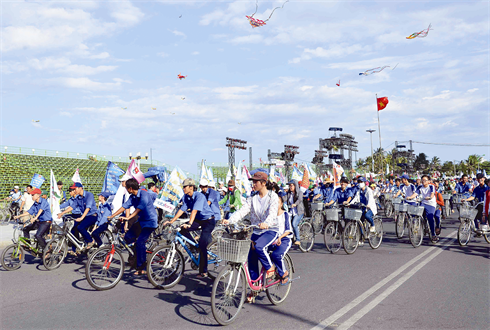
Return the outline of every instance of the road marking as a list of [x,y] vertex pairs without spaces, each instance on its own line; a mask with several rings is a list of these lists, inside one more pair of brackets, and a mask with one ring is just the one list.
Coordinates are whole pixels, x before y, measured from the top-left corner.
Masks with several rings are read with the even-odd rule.
[[[332,315],[315,326],[310,330],[321,330],[326,328],[336,321],[366,299],[368,298],[378,290],[396,277],[409,267],[430,253],[435,249],[441,248],[437,245],[429,248],[425,251],[412,259],[384,279],[373,286],[361,295],[342,308]],[[458,231],[455,231],[446,238],[450,238],[455,235]]]
[[[439,247],[440,249],[425,259],[384,291],[372,301],[359,311],[346,321],[341,324],[338,328],[338,330],[347,330],[353,325],[361,318],[369,312],[399,287],[405,282],[409,279],[417,272],[426,265],[438,255],[448,248],[451,243],[455,241],[455,238],[452,238],[449,242]],[[453,232],[448,238],[449,238],[457,232]]]

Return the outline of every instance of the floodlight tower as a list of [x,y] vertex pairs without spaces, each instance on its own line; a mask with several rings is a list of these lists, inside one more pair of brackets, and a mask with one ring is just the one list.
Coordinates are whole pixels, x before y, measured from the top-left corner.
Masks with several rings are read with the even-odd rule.
[[226,137],[226,147],[228,147],[228,161],[231,175],[234,179],[234,171],[233,167],[235,164],[235,149],[236,149],[246,150],[247,149],[245,145],[247,142],[242,140]]

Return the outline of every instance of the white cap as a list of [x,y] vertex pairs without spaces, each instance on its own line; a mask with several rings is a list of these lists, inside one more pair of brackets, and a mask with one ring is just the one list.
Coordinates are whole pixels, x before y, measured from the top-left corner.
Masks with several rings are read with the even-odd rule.
[[124,174],[123,177],[122,177],[118,180],[121,182],[126,181],[132,178],[130,175],[126,174]]
[[200,186],[209,186],[209,182],[206,178],[202,178],[199,183]]
[[214,181],[212,180],[210,181],[209,182],[209,186],[215,188],[216,188],[216,185]]
[[19,189],[19,186],[14,186],[14,189]]

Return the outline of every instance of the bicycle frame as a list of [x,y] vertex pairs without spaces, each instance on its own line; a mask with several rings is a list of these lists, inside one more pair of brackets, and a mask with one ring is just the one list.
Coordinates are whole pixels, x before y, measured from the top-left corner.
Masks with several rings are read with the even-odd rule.
[[[171,244],[180,244],[184,249],[194,264],[199,265],[200,260],[200,256],[196,259],[192,252],[190,250],[186,245],[185,242],[186,242],[195,247],[198,247],[198,243],[196,243],[184,236],[179,232],[178,233],[177,231],[175,241]],[[208,261],[208,265],[211,264],[219,263],[221,261],[217,255],[209,251],[207,251],[208,256],[210,256],[214,259]],[[173,251],[171,259],[170,257],[169,259],[173,260],[174,255],[175,251],[174,253]]]

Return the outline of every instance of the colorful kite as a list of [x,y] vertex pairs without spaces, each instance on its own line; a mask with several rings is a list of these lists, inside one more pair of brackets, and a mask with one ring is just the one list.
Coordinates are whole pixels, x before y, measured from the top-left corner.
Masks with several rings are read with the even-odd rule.
[[152,107],[152,110],[156,110],[157,109]]
[[264,21],[253,17],[257,12],[258,8],[258,0],[256,0],[256,11],[251,15],[246,17],[252,27],[253,28],[254,28],[266,25],[266,22],[271,18],[273,14],[276,9],[282,9],[287,2],[289,2],[289,0],[286,0],[281,7],[278,7],[274,8],[269,17]]
[[397,67],[399,63],[397,63],[393,69],[391,70],[393,70]]
[[359,75],[365,75],[363,76],[372,75],[370,74],[378,73],[384,70],[386,68],[391,66],[382,66],[384,67],[379,67],[368,70],[362,73],[359,73]]
[[181,97],[181,100],[185,100],[185,97]]
[[36,123],[41,121],[39,120],[32,120],[32,122],[36,122]]
[[123,107],[120,109],[126,110],[127,108],[128,107]]
[[340,86],[340,79],[337,84],[336,82],[337,87],[338,86]]
[[431,24],[429,24],[428,28],[423,30],[419,32],[414,33],[407,37],[405,38],[408,39],[413,39],[418,37],[419,38],[425,38],[428,34],[431,29]]
[[184,76],[179,73],[178,76],[179,79],[181,80],[186,78],[188,76]]

